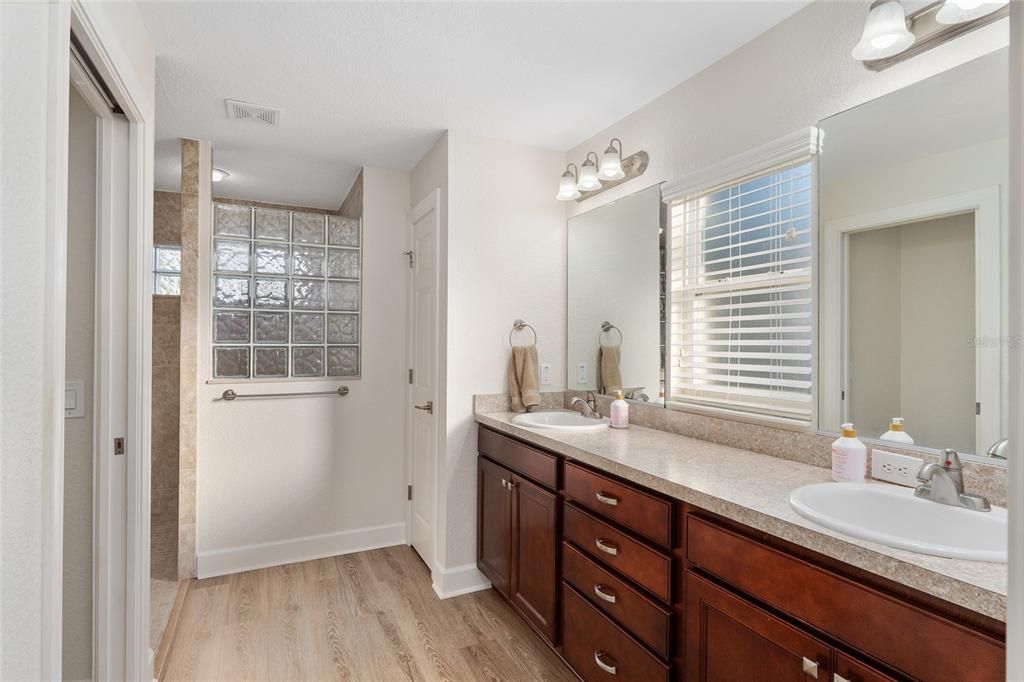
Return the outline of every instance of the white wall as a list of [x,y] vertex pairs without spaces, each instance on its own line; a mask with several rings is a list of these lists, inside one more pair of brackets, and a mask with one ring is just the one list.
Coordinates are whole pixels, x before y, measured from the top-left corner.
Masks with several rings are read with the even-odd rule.
[[[200,283],[200,312],[197,512],[199,577],[403,542],[404,538],[405,500],[404,433],[393,417],[405,394],[405,343],[407,262],[401,253],[406,247],[406,215],[409,203],[409,177],[403,172],[366,168],[364,172],[362,379],[210,384],[209,295],[210,220],[200,220]],[[334,389],[339,384],[347,384],[352,392],[345,398],[319,397],[224,402],[217,399],[228,386],[240,391],[280,392]]]
[[[652,400],[657,399],[660,388],[660,247],[659,229],[661,206],[659,188],[654,186],[588,213],[575,216],[568,224],[567,268],[568,332],[567,387],[574,390],[597,390],[599,382],[599,342],[604,345],[620,345],[620,365],[623,388],[643,387]],[[578,363],[586,364],[586,382],[578,382]],[[608,320],[618,328],[602,334],[601,323]]]
[[63,678],[67,680],[86,680],[92,676],[92,601],[93,421],[96,231],[96,167],[97,117],[75,89],[71,88],[69,111],[69,155],[66,350],[65,368],[67,380],[84,381],[84,416],[65,419],[64,448],[63,656]]
[[[60,652],[52,636],[61,629],[60,594],[50,586],[60,579],[61,547],[54,540],[51,524],[60,523],[62,490],[59,464],[62,460],[63,426],[63,357],[64,283],[62,279],[66,206],[61,196],[65,159],[59,158],[61,134],[67,124],[67,39],[70,18],[67,4],[31,3],[0,3],[0,78],[3,84],[0,126],[2,218],[0,222],[0,386],[0,554],[4,558],[0,567],[0,679],[36,679],[60,676]],[[124,72],[144,114],[152,119],[156,60],[134,3],[88,3],[82,6],[119,71]],[[151,158],[144,171],[151,178]]]
[[540,363],[551,363],[552,384],[541,390],[564,389],[565,325],[565,207],[554,198],[557,180],[565,165],[564,153],[478,137],[455,130],[448,135],[449,168],[447,324],[447,425],[445,515],[445,545],[442,557],[445,572],[476,565],[476,428],[472,412],[472,396],[481,393],[501,393],[507,391],[508,335],[515,318],[522,318],[536,329]]
[[650,153],[650,165],[642,180],[631,181],[580,204],[569,202],[570,216],[635,191],[640,186],[659,181],[671,181],[708,165],[778,138],[830,116],[1008,44],[1006,21],[999,22],[882,72],[872,73],[850,57],[850,50],[860,37],[870,2],[859,0],[851,2],[815,2],[662,96],[569,151],[568,160],[580,163],[588,151],[602,151],[612,137],[622,138],[626,155],[642,149]]

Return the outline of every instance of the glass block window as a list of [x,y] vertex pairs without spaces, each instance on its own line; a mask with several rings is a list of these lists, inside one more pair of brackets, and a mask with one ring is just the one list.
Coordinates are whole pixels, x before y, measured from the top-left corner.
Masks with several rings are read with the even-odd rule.
[[153,290],[155,295],[180,295],[181,251],[180,246],[166,246],[156,245],[154,249],[154,285]]
[[360,377],[361,301],[361,229],[360,220],[324,214],[229,204],[215,204],[212,252],[213,365],[215,378],[242,379],[341,377]]

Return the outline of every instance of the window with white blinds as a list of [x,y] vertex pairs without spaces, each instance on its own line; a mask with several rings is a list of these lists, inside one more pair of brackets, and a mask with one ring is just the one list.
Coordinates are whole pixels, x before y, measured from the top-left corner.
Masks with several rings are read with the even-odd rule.
[[812,165],[807,158],[680,199],[671,204],[670,321],[671,347],[669,402],[693,404],[808,422],[812,415]]

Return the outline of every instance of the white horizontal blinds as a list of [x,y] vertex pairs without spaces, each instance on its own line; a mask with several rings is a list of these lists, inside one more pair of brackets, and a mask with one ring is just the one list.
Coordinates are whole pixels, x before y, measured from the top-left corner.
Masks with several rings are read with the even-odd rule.
[[810,422],[811,415],[812,357],[812,162],[804,159],[675,201],[672,205],[671,264],[671,335],[670,402],[696,404]]

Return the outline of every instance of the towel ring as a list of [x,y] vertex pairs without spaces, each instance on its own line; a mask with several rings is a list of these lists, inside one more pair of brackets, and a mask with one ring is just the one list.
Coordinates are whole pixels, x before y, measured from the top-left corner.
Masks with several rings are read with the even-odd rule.
[[515,347],[512,338],[513,334],[518,331],[521,331],[528,328],[533,334],[534,340],[533,345],[535,345],[537,341],[537,334],[535,329],[530,325],[526,323],[521,319],[514,320],[513,326],[509,333],[509,345]]
[[603,334],[613,331],[617,332],[618,336],[618,343],[614,345],[617,347],[621,347],[623,340],[623,336],[621,330],[614,325],[607,321],[601,323],[601,331],[599,334],[599,345],[604,345],[601,343]]

